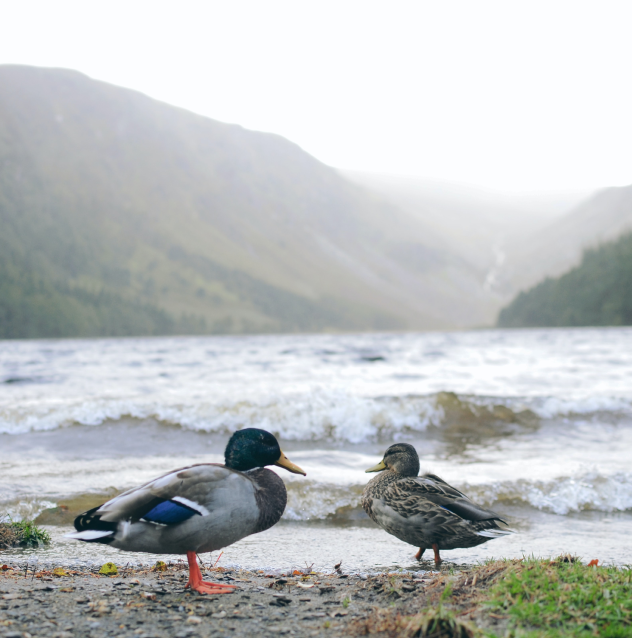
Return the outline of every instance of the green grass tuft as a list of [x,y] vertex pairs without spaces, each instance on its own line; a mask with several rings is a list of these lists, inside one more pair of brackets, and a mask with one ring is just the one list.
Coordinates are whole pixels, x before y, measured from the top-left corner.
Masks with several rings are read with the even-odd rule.
[[510,636],[529,638],[585,637],[598,635],[602,638],[620,638],[632,636],[632,570],[628,568],[602,567],[588,567],[575,560],[558,560],[554,561],[530,559],[511,564],[504,573],[489,590],[487,607],[489,611],[508,615],[510,620]]
[[50,544],[51,538],[48,532],[38,527],[31,521],[22,521],[18,522],[0,523],[0,548],[21,547],[36,547]]

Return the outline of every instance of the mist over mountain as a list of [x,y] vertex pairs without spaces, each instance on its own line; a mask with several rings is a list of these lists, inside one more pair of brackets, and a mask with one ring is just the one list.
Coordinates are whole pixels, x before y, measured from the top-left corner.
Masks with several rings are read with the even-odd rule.
[[[371,189],[419,220],[429,227],[429,240],[435,245],[458,254],[484,272],[484,289],[495,294],[490,300],[491,305],[506,302],[522,288],[549,274],[549,262],[534,261],[529,268],[531,278],[524,279],[524,267],[516,261],[524,252],[525,244],[533,250],[546,249],[543,241],[557,221],[592,194],[591,190],[520,193],[503,193],[461,184],[438,182],[417,177],[382,174],[345,170],[341,174],[357,183]],[[582,250],[580,245],[573,254],[573,259],[578,259]]]
[[632,186],[601,189],[545,227],[515,243],[508,252],[501,285],[510,286],[512,290],[526,290],[547,276],[552,277],[558,276],[579,264],[586,249],[596,247],[603,243],[617,238],[632,229]]
[[210,120],[129,90],[98,82],[74,71],[5,65],[0,72],[0,336],[72,336],[201,332],[242,332],[456,328],[491,323],[490,296],[483,288],[485,269],[434,240],[431,227],[380,196],[352,183],[284,138]]

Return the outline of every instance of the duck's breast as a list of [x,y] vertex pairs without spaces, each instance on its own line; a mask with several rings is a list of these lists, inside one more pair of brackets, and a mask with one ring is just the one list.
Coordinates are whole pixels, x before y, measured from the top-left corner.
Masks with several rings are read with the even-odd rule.
[[253,482],[255,487],[255,497],[257,504],[259,515],[255,532],[263,531],[275,525],[280,519],[284,512],[287,502],[287,493],[285,485],[282,479],[274,472],[266,468],[258,468],[247,473]]

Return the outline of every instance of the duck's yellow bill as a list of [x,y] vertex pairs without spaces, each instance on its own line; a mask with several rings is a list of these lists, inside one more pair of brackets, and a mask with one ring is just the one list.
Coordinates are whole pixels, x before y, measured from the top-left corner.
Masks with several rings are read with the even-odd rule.
[[287,458],[282,451],[279,459],[274,465],[282,467],[292,473],[306,475],[305,471],[304,471],[298,466],[293,463]]
[[386,466],[383,461],[383,460],[376,465],[366,470],[365,469],[365,473],[376,472],[382,471],[388,468]]

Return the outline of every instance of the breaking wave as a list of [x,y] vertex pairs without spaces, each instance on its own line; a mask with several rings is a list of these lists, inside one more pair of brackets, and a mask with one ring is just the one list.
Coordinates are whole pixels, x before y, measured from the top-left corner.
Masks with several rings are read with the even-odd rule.
[[0,433],[18,434],[32,431],[49,430],[72,425],[92,426],[125,418],[150,419],[197,431],[228,433],[244,427],[263,427],[288,440],[336,440],[358,443],[424,431],[429,428],[452,428],[475,431],[510,426],[532,427],[542,420],[603,418],[611,420],[632,416],[632,403],[627,399],[598,397],[576,400],[547,397],[518,399],[476,396],[442,392],[426,395],[371,397],[356,396],[343,391],[323,391],[228,402],[200,400],[194,401],[145,401],[141,398],[121,400],[105,398],[72,402],[38,401],[26,402],[14,407],[0,408]]
[[618,473],[607,477],[596,472],[587,472],[574,477],[563,477],[548,481],[535,481],[523,479],[515,481],[505,481],[483,486],[463,486],[464,492],[474,500],[488,506],[499,503],[531,506],[537,509],[561,515],[590,510],[606,512],[612,512],[632,510],[632,473]]

